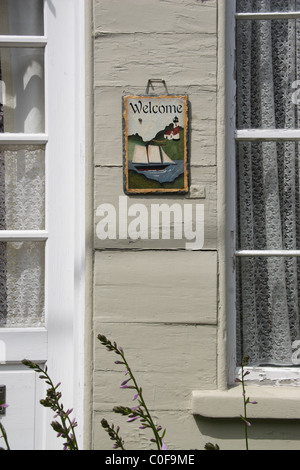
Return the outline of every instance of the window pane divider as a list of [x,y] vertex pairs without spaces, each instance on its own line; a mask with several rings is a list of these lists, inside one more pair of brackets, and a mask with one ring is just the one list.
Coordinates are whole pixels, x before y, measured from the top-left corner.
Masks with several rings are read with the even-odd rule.
[[39,144],[46,144],[48,141],[48,136],[45,134],[32,134],[12,133],[0,133],[0,144],[34,144],[38,145]]
[[244,141],[263,140],[267,141],[274,140],[285,140],[289,141],[294,140],[300,140],[300,129],[239,129],[241,130],[236,130],[235,135],[235,139],[238,141]]
[[300,250],[238,250],[234,253],[236,257],[271,257],[275,256],[280,257],[300,257]]
[[48,232],[44,230],[0,230],[0,241],[13,241],[11,242],[20,241],[46,241],[48,238]]
[[236,16],[235,14],[237,20],[257,20],[288,19],[299,19],[300,17],[300,13],[299,11],[296,11],[292,12],[256,12],[258,13],[252,12],[236,13]]
[[35,47],[42,48],[46,46],[47,44],[47,38],[44,36],[22,36],[4,35],[0,35],[0,47],[19,47],[23,48],[28,47]]

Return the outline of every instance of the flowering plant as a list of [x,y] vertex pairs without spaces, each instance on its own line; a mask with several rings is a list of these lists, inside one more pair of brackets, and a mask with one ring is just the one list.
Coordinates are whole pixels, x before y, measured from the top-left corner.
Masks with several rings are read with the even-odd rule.
[[[134,394],[132,400],[138,404],[134,407],[120,406],[115,406],[112,410],[116,413],[127,417],[127,423],[139,422],[139,428],[152,430],[153,436],[151,442],[156,443],[158,450],[167,450],[164,440],[166,430],[155,423],[151,415],[144,399],[142,389],[138,384],[126,358],[123,348],[118,346],[116,342],[112,342],[103,335],[99,334],[98,338],[102,345],[104,345],[109,352],[114,352],[118,357],[114,364],[124,366],[126,379],[121,383],[121,389],[127,389],[132,390]],[[78,450],[78,446],[75,431],[77,424],[75,419],[71,420],[70,416],[73,410],[69,409],[65,411],[63,406],[60,401],[62,394],[58,390],[60,382],[55,387],[47,371],[47,365],[44,370],[37,364],[26,359],[21,363],[41,374],[38,376],[50,386],[47,390],[45,399],[40,400],[41,405],[47,408],[51,408],[55,413],[54,419],[59,418],[59,420],[52,421],[51,426],[57,433],[57,437],[61,437],[65,439],[63,450]],[[240,416],[245,426],[245,432],[246,450],[249,450],[248,441],[248,429],[251,425],[247,416],[247,406],[250,404],[256,404],[256,401],[250,401],[250,398],[246,396],[246,384],[245,378],[250,372],[244,369],[248,364],[249,358],[245,357],[242,362],[241,377],[235,380],[242,385],[242,391],[244,410],[244,414]],[[124,441],[119,434],[120,428],[108,423],[106,419],[102,419],[101,424],[109,436],[111,440],[115,441],[113,448],[118,449],[125,450]],[[3,438],[7,449],[10,450],[6,432],[0,420],[0,438]],[[218,444],[213,444],[209,442],[205,446],[205,450],[220,450]],[[4,403],[0,403],[0,410],[9,406]],[[4,450],[1,446],[0,450]]]
[[245,369],[249,362],[249,357],[245,356],[242,361],[241,368],[241,380],[240,378],[236,378],[236,383],[241,383],[242,387],[242,391],[244,410],[244,414],[240,416],[243,422],[244,422],[245,438],[246,450],[249,450],[248,437],[248,428],[252,426],[248,419],[247,414],[247,406],[250,404],[257,404],[257,402],[255,401],[250,401],[250,398],[246,396],[246,387],[245,378],[250,372],[246,370]]
[[77,425],[75,419],[71,420],[70,415],[73,410],[69,409],[65,411],[63,406],[60,402],[62,395],[58,390],[60,383],[55,386],[47,372],[47,365],[44,370],[39,365],[28,360],[25,359],[21,362],[26,366],[41,374],[39,377],[46,382],[50,386],[47,390],[45,399],[40,400],[41,405],[47,408],[51,408],[55,413],[54,418],[59,418],[59,420],[53,421],[51,424],[52,428],[57,432],[57,437],[61,437],[65,439],[64,450],[78,450],[78,446],[74,429]]
[[[6,447],[7,450],[10,450],[10,446],[9,445],[6,431],[0,420],[0,429],[1,433],[0,438],[1,436],[4,440]],[[9,406],[5,403],[0,403],[0,411],[1,411]],[[4,450],[1,446],[0,449],[0,450]]]
[[[143,395],[142,389],[138,384],[125,356],[123,348],[118,346],[115,341],[114,344],[103,335],[99,334],[98,338],[102,345],[104,345],[109,352],[114,352],[119,358],[115,362],[115,364],[124,366],[126,379],[121,384],[121,389],[128,389],[133,390],[134,394],[132,400],[137,401],[138,405],[133,407],[117,406],[113,408],[114,412],[128,417],[127,422],[131,423],[139,420],[139,429],[151,429],[154,436],[150,441],[156,443],[158,450],[166,450],[166,446],[163,440],[166,430],[162,430],[162,427],[155,424],[145,402]],[[119,448],[124,450],[124,441],[119,436],[119,426],[115,432],[114,425],[110,426],[106,420],[102,420],[101,424],[108,433],[111,439],[116,441],[113,447],[116,449]]]

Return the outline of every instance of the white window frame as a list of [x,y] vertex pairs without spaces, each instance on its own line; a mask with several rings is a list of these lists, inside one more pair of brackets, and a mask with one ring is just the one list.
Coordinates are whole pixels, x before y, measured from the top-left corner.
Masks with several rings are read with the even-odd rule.
[[[17,361],[25,357],[41,363],[47,361],[48,370],[54,381],[62,383],[63,405],[74,408],[74,415],[78,421],[77,436],[80,447],[83,448],[84,411],[84,320],[85,298],[85,0],[44,0],[44,36],[0,36],[0,47],[37,47],[45,49],[45,132],[41,134],[0,133],[0,144],[45,144],[46,180],[46,221],[45,230],[12,231],[6,230],[0,232],[0,241],[32,240],[46,242],[45,304],[46,308],[45,328],[36,328],[0,329],[1,337],[9,349],[15,351],[15,356],[10,361]],[[37,445],[47,449],[61,448],[61,443],[48,423],[44,428],[43,444],[37,439]],[[50,410],[48,422],[54,417]],[[18,341],[22,336],[22,344]]]
[[[279,19],[300,18],[300,12],[236,13],[236,0],[226,0],[226,8],[226,86],[226,161],[227,200],[226,241],[226,257],[227,297],[226,303],[227,317],[227,332],[228,336],[227,345],[228,375],[228,382],[231,386],[242,370],[236,366],[236,286],[235,267],[237,258],[253,256],[253,257],[286,256],[300,257],[300,250],[291,251],[287,250],[237,250],[236,245],[236,173],[235,157],[236,151],[236,143],[240,141],[266,141],[271,140],[300,141],[300,129],[257,129],[241,130],[236,128],[236,94],[235,71],[236,49],[235,41],[236,27],[236,22],[243,19]],[[275,385],[280,385],[281,381],[286,385],[289,380],[292,385],[300,385],[300,368],[280,367],[249,367],[250,374],[246,380],[256,383],[263,383],[264,380]]]

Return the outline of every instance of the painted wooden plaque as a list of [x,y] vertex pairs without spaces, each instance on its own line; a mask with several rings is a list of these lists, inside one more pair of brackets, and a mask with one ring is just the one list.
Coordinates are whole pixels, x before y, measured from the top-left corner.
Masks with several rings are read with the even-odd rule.
[[188,97],[183,95],[176,95],[156,96],[149,95],[145,96],[123,96],[124,144],[124,191],[128,194],[173,193],[187,193],[189,188],[188,175]]

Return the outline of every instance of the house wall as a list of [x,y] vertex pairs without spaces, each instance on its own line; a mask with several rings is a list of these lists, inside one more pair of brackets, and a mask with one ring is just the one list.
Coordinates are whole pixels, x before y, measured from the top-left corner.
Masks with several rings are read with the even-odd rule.
[[[93,326],[95,337],[93,381],[93,449],[110,449],[112,444],[99,423],[103,417],[121,426],[121,433],[129,449],[149,449],[149,433],[138,430],[138,426],[128,424],[111,410],[117,404],[132,406],[132,392],[119,389],[124,378],[123,368],[114,364],[115,358],[95,338],[100,332],[122,346],[142,388],[149,408],[162,426],[167,428],[166,440],[171,448],[203,448],[205,441],[191,412],[191,392],[195,389],[216,389],[217,263],[216,106],[217,66],[217,1],[175,0],[94,0],[94,76],[94,208],[95,212],[94,297]],[[196,251],[185,251],[182,241],[152,242],[151,240],[134,242],[130,240],[104,241],[97,238],[97,209],[100,204],[109,203],[118,209],[118,197],[123,196],[122,143],[122,96],[126,94],[144,94],[149,79],[164,79],[170,94],[188,94],[190,103],[190,153],[192,194],[184,196],[127,197],[128,204],[143,203],[149,210],[152,203],[185,204],[205,204],[205,241],[203,249]],[[164,85],[155,81],[151,92],[156,94],[165,93]]]
[[[88,232],[88,296],[92,315],[87,317],[87,329],[91,334],[86,342],[87,399],[86,418],[86,447],[96,449],[111,449],[113,444],[100,424],[102,418],[120,426],[126,449],[149,449],[151,434],[111,411],[115,405],[133,406],[131,390],[120,390],[120,384],[125,379],[123,367],[115,364],[116,356],[106,351],[96,337],[101,333],[124,348],[127,359],[143,391],[148,406],[158,423],[167,429],[165,440],[169,449],[203,449],[206,442],[217,442],[222,449],[244,449],[243,425],[239,417],[243,397],[227,391],[228,370],[227,343],[233,342],[233,322],[227,324],[225,236],[226,182],[225,151],[226,120],[225,115],[225,55],[231,52],[225,42],[225,0],[92,0],[87,21],[88,41],[89,85],[87,123],[91,160],[88,166],[88,207],[93,207],[93,214],[88,212],[88,222],[93,224],[93,233]],[[191,192],[185,196],[126,196],[127,207],[140,202],[150,211],[152,203],[179,204],[183,210],[185,204],[203,204],[205,215],[203,248],[193,251],[187,250],[183,240],[99,240],[97,226],[101,218],[97,209],[102,204],[112,204],[119,216],[119,197],[125,197],[123,190],[122,95],[145,93],[149,79],[164,79],[169,94],[188,94],[190,103],[190,164]],[[298,421],[285,419],[287,415],[299,419],[299,401],[294,395],[289,403],[289,389],[282,387],[274,393],[274,389],[265,386],[266,396],[251,415],[256,424],[249,430],[250,448],[255,449],[295,449],[300,436]],[[158,94],[167,92],[163,84],[155,81],[151,93]]]

